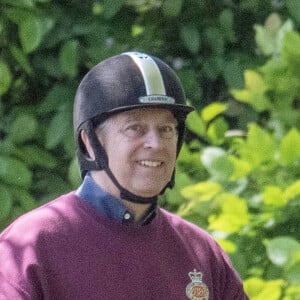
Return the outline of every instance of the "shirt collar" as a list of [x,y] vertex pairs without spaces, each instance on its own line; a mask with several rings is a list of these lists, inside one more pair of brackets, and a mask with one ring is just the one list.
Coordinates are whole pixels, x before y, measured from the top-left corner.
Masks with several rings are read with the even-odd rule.
[[[83,182],[76,192],[76,195],[85,202],[94,207],[98,213],[119,221],[123,223],[134,223],[134,214],[128,210],[124,204],[118,199],[109,194],[102,190],[100,186],[93,179],[89,173],[84,178]],[[148,224],[152,221],[156,214],[156,204],[152,204],[149,208],[142,219],[141,224],[144,225]]]

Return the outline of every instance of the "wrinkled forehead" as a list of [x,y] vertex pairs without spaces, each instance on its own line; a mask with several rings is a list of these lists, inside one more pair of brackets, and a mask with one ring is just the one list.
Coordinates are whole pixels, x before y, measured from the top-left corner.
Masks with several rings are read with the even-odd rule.
[[139,109],[135,109],[126,111],[113,115],[110,119],[113,123],[118,124],[124,124],[135,121],[139,121],[155,123],[171,123],[178,124],[177,120],[174,115],[170,110],[162,108],[141,108]]

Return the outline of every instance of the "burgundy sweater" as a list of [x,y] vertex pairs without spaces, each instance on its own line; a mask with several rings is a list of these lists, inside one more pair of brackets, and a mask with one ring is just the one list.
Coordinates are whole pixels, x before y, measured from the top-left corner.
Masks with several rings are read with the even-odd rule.
[[[82,201],[72,192],[22,216],[0,234],[0,299],[16,300],[23,299],[80,300],[107,299],[141,300],[145,299],[174,300],[189,299],[186,293],[194,293],[193,300],[243,300],[248,298],[244,295],[241,282],[225,254],[210,236],[203,230],[162,209],[158,209],[156,218],[149,224],[144,226],[131,224],[125,225],[98,214],[93,208]],[[202,279],[192,282],[189,273],[194,270],[202,273]]]

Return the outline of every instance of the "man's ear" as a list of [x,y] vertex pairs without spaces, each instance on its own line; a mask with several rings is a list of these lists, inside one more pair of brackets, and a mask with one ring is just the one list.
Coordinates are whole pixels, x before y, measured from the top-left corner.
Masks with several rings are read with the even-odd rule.
[[91,146],[88,136],[85,131],[86,130],[82,130],[80,133],[81,137],[81,139],[91,160],[95,160],[95,157],[94,152]]

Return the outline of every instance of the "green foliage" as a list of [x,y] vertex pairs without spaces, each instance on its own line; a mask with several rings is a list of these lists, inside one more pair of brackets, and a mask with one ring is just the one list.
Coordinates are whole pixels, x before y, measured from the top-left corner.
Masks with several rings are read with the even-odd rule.
[[180,0],[65,1],[51,0],[3,0],[0,5],[0,227],[1,229],[19,215],[61,194],[77,187],[81,182],[76,159],[72,128],[72,108],[75,91],[79,81],[88,69],[106,57],[128,50],[141,50],[161,57],[176,69],[184,85],[189,102],[197,108],[187,119],[188,130],[187,142],[183,147],[178,160],[175,188],[166,192],[162,199],[166,207],[210,231],[231,256],[233,262],[244,280],[246,290],[252,299],[278,299],[291,300],[300,299],[299,278],[300,257],[299,253],[300,177],[300,115],[299,111],[300,73],[300,37],[297,31],[300,24],[300,9],[298,0],[276,1],[244,0],[240,1]]
[[[245,288],[251,299],[299,299],[300,271],[300,235],[298,230],[300,210],[300,151],[299,70],[296,66],[300,57],[299,47],[295,47],[300,39],[300,34],[295,31],[287,31],[284,36],[277,36],[281,41],[280,48],[273,48],[269,54],[270,59],[261,66],[254,69],[245,70],[245,85],[243,89],[232,89],[231,92],[237,101],[245,103],[258,114],[258,123],[250,122],[245,130],[232,133],[219,127],[215,130],[220,139],[211,139],[209,133],[210,124],[219,120],[226,111],[217,102],[209,105],[199,113],[194,113],[188,123],[189,129],[202,140],[208,141],[212,145],[195,147],[193,141],[189,145],[190,151],[197,152],[207,177],[185,187],[181,192],[185,200],[179,207],[178,213],[200,225],[204,224],[231,256],[236,267],[245,279]],[[193,161],[185,161],[183,163],[193,165]],[[227,119],[221,118],[225,124]],[[198,131],[194,125],[198,123]]]

